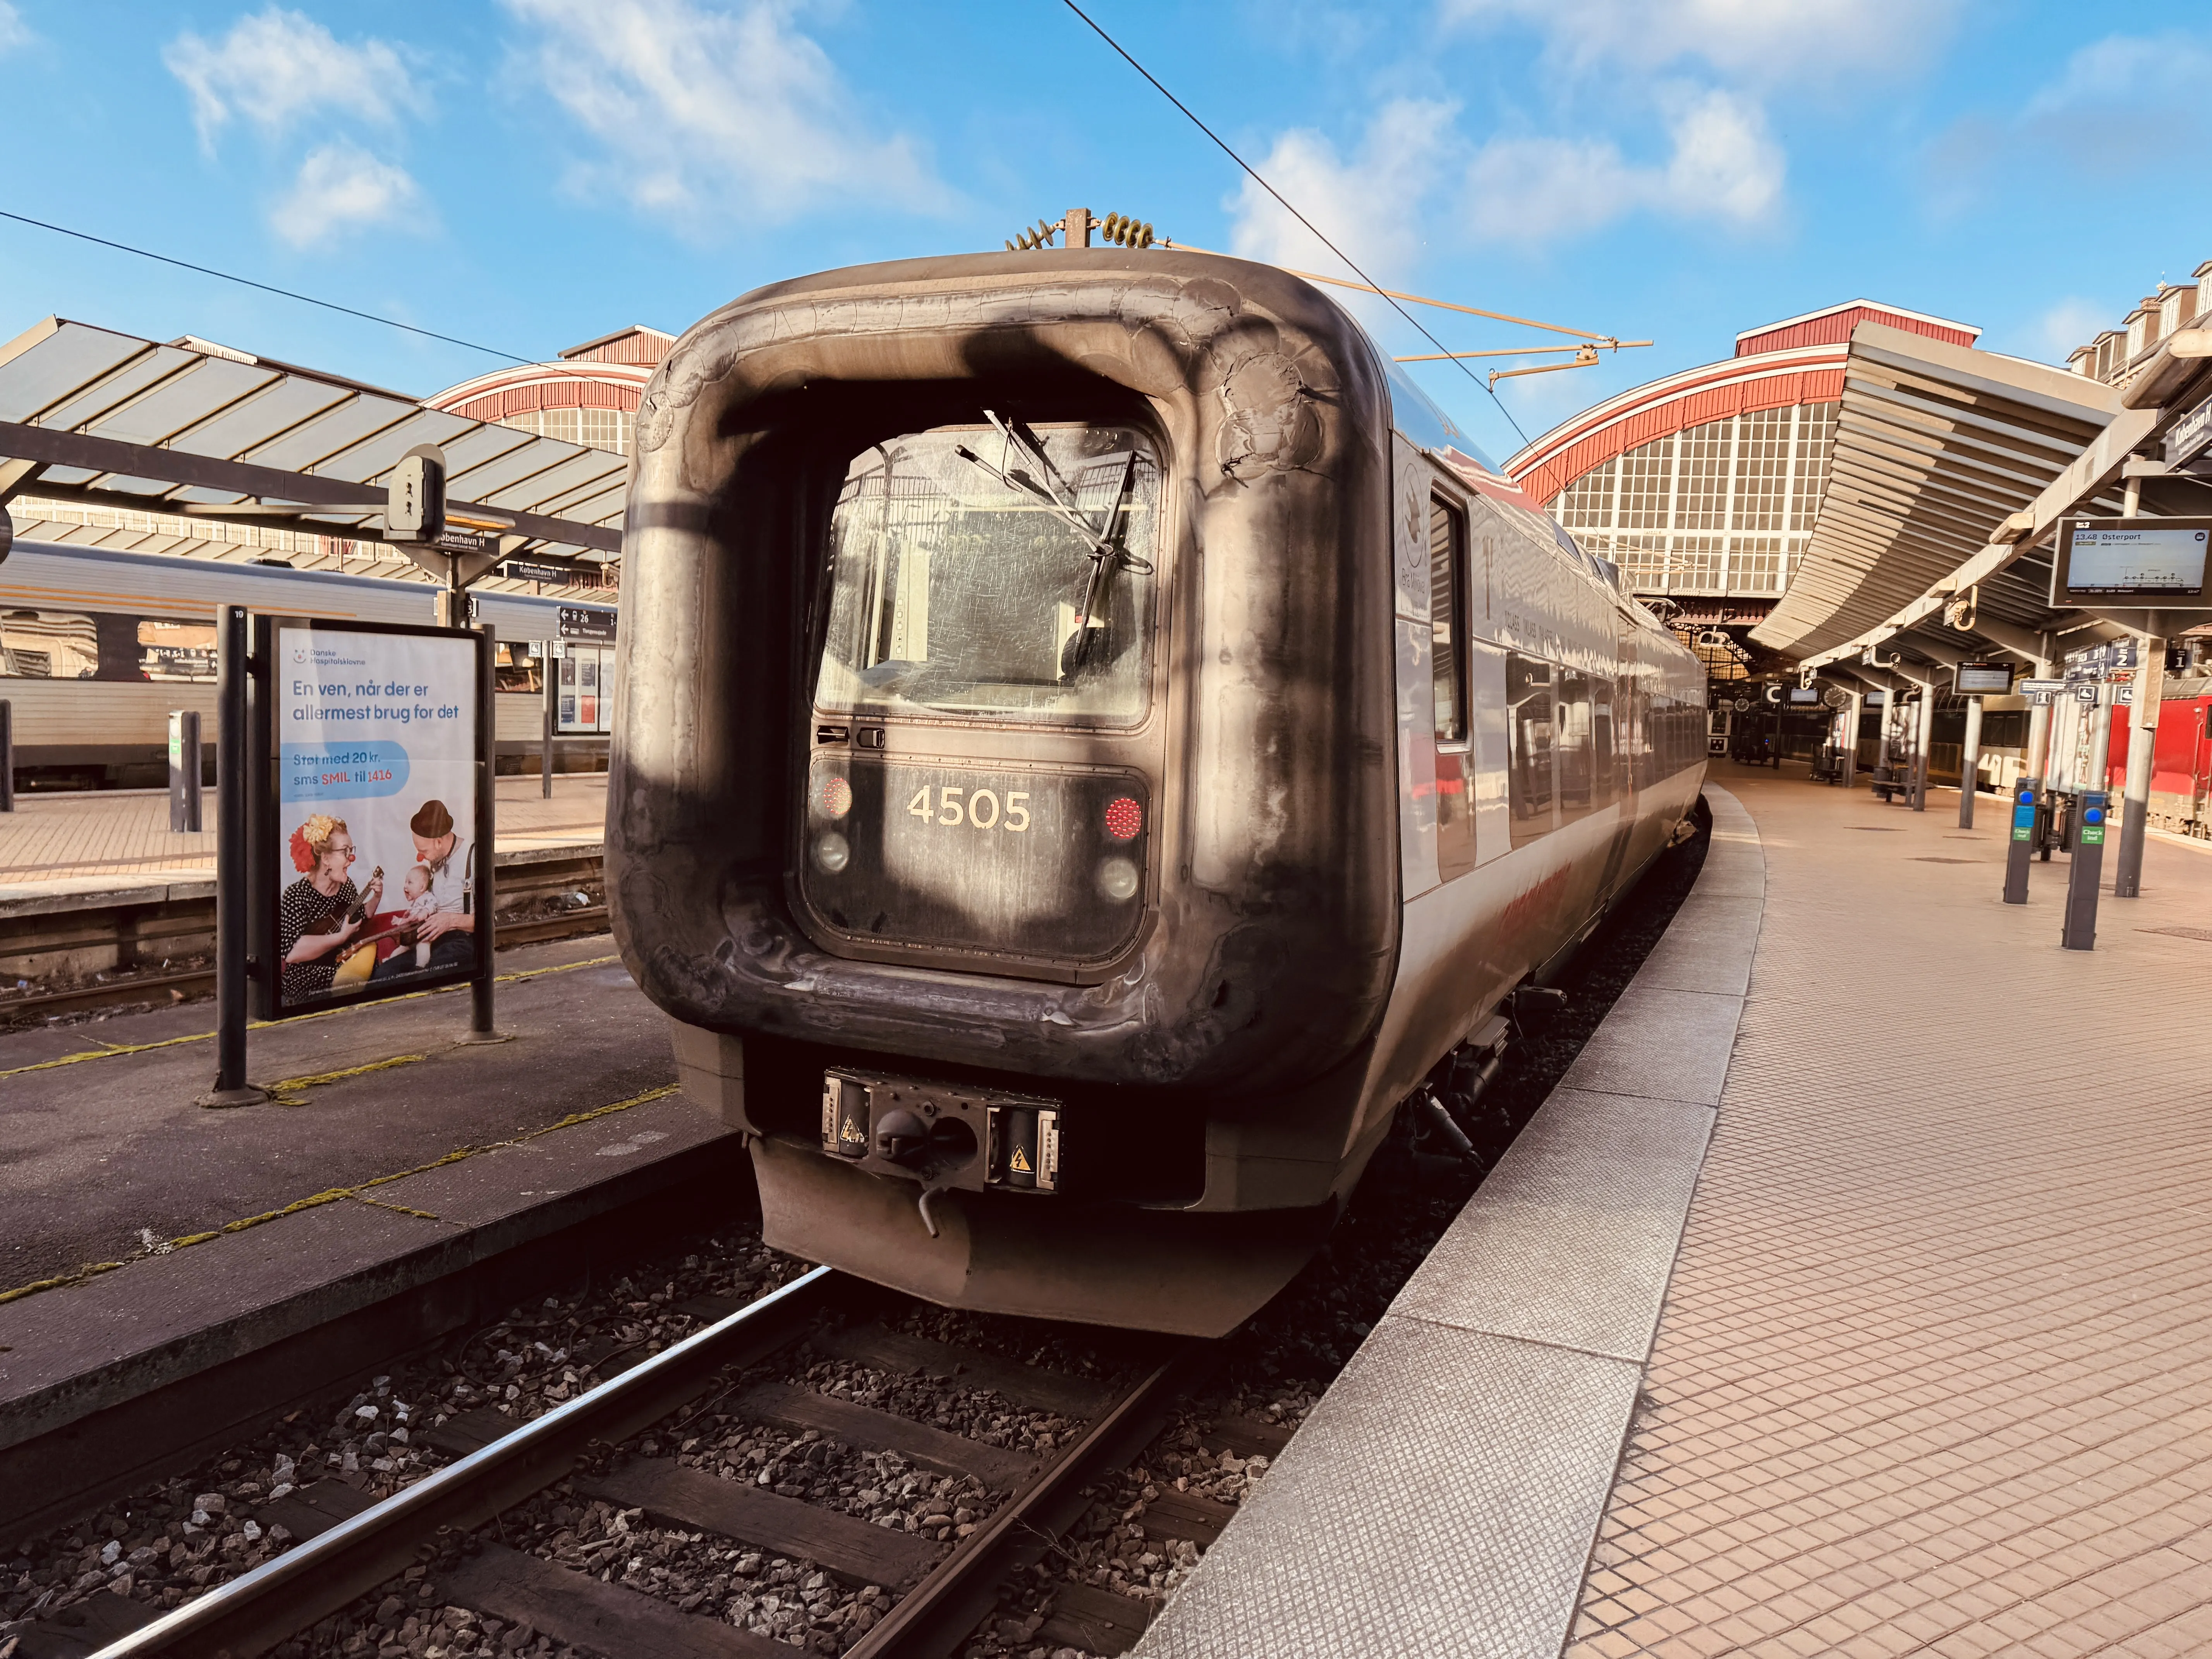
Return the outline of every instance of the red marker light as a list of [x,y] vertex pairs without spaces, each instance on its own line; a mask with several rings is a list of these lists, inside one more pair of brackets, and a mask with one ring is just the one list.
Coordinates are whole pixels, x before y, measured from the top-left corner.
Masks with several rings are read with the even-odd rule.
[[1116,841],[1126,842],[1136,836],[1143,829],[1143,812],[1139,803],[1133,798],[1123,796],[1115,799],[1107,805],[1104,814],[1104,823],[1108,835]]
[[852,808],[853,793],[848,780],[841,776],[831,776],[823,782],[821,793],[821,802],[823,811],[831,818],[842,818]]

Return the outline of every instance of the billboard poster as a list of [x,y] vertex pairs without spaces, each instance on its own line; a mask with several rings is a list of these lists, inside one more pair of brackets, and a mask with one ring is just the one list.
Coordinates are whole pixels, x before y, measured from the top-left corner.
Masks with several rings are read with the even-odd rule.
[[476,966],[478,860],[477,774],[484,727],[481,702],[483,635],[465,631],[272,619],[266,682],[275,869],[264,871],[272,930],[269,1009],[275,1017],[470,978]]

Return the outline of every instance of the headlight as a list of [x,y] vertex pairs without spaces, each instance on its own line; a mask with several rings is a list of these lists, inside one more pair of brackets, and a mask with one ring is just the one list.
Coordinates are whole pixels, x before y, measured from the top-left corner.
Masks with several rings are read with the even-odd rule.
[[851,854],[849,843],[843,836],[835,831],[826,831],[815,837],[812,849],[815,860],[822,871],[833,875],[842,872],[849,863]]

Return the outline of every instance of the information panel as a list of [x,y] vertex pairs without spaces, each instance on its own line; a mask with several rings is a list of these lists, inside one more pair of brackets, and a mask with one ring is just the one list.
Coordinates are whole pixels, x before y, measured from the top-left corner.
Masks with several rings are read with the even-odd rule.
[[269,854],[257,880],[265,884],[264,1006],[271,1018],[467,979],[476,968],[478,842],[477,775],[489,748],[482,701],[483,635],[465,630],[269,618],[263,635],[270,775],[264,790],[275,822],[263,840]]
[[1956,665],[1954,690],[1960,695],[2006,695],[2013,691],[2014,666],[2009,663],[1990,662],[1962,662]]
[[2212,518],[2104,518],[2062,520],[2053,569],[2052,605],[2057,605],[2124,602],[2201,607],[2204,602],[2208,541],[2212,536]]

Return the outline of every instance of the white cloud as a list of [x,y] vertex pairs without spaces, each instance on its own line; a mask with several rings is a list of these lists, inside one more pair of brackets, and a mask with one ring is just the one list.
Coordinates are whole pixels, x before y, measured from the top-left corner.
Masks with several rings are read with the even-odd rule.
[[187,31],[164,50],[164,63],[191,94],[196,124],[204,145],[234,117],[242,117],[269,136],[281,135],[304,116],[325,123],[332,115],[348,115],[380,125],[392,124],[402,112],[419,112],[426,103],[399,49],[374,38],[353,46],[338,41],[321,23],[273,4],[262,12],[241,18],[216,43]]
[[29,43],[33,37],[27,25],[24,23],[17,9],[8,0],[0,0],[0,54]]
[[606,160],[579,170],[575,182],[586,189],[615,188],[641,210],[678,218],[730,210],[775,220],[832,207],[847,210],[861,200],[922,212],[944,210],[951,195],[908,137],[870,137],[866,116],[821,46],[792,26],[793,0],[744,0],[726,8],[687,0],[502,0],[507,10],[538,32],[525,57],[552,96],[605,149]]
[[2037,343],[2042,348],[2045,361],[2064,364],[2070,351],[2092,342],[2098,334],[2114,325],[2113,319],[2118,314],[2112,308],[2079,296],[2069,296],[2055,303],[2038,319],[2033,328]]
[[290,191],[273,210],[270,222],[279,235],[296,246],[307,247],[330,241],[348,231],[405,222],[405,215],[419,207],[422,197],[414,179],[405,172],[343,140],[315,149],[304,161]]
[[1608,63],[1650,70],[1694,60],[1731,77],[1768,85],[1790,79],[1828,80],[1844,73],[1893,72],[1940,46],[1963,6],[1963,0],[1441,0],[1444,22],[1476,27],[1523,27],[1545,36],[1549,58],[1582,70]]
[[1749,227],[1770,218],[1782,200],[1786,163],[1756,104],[1716,88],[1680,100],[1668,125],[1672,152],[1662,167],[1632,164],[1610,139],[1495,138],[1479,150],[1467,171],[1467,213],[1471,228],[1485,240],[1538,246],[1584,234],[1638,210]]
[[[1401,98],[1386,106],[1372,121],[1354,158],[1343,161],[1326,137],[1310,130],[1295,130],[1280,136],[1257,170],[1322,232],[1355,260],[1385,270],[1405,265],[1424,240],[1422,203],[1444,178],[1453,155],[1463,147],[1453,126],[1455,106]],[[1273,198],[1247,178],[1233,204],[1232,251],[1244,257],[1333,274],[1339,262]]]
[[2212,52],[2201,41],[2184,33],[2155,37],[2110,36],[2074,52],[2059,79],[2033,94],[2025,110],[2029,118],[2057,116],[2085,107],[2193,102],[2212,70]]

